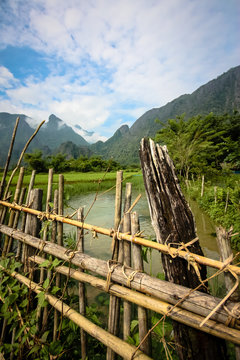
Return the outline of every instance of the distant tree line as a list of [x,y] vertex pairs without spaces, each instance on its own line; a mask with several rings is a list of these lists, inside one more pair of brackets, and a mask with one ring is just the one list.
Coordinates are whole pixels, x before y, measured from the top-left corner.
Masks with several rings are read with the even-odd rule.
[[55,155],[47,156],[43,156],[42,150],[36,150],[31,153],[26,153],[24,156],[24,160],[28,168],[42,173],[47,172],[49,168],[53,168],[56,173],[72,171],[83,172],[92,172],[107,171],[105,170],[111,171],[119,169],[123,167],[117,162],[112,159],[107,160],[103,160],[100,156],[93,156],[89,158],[86,156],[81,156],[76,159],[72,158],[67,160],[67,156],[61,153]]
[[[173,119],[169,119],[156,134],[155,141],[162,145],[166,144],[171,157],[180,176],[188,178],[190,174],[204,174],[211,175],[219,173],[220,171],[233,170],[240,170],[240,113],[236,111],[232,114],[216,115],[212,113],[205,116],[199,115],[186,119],[184,114]],[[157,122],[161,123],[158,119]]]

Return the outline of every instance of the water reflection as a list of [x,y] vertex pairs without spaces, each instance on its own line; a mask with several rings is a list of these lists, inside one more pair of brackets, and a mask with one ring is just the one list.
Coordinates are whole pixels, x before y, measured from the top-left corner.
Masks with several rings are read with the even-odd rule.
[[[106,228],[112,228],[114,223],[114,209],[115,193],[112,191],[98,197],[95,202],[95,193],[82,194],[74,197],[69,201],[69,205],[73,208],[76,209],[80,207],[84,207],[84,213],[88,215],[85,220],[86,223],[99,226]],[[194,215],[197,229],[197,233],[205,256],[215,259],[219,259],[216,241],[214,234],[215,232],[215,228],[214,224],[209,217],[200,210],[196,203],[191,201],[190,206]],[[85,236],[85,252],[91,256],[97,257],[107,261],[111,256],[111,246],[112,240],[105,236],[99,234],[97,238],[93,238],[92,234],[88,233]],[[155,234],[151,224],[147,200],[145,194],[142,194],[142,197],[135,208],[139,215],[141,230],[144,230],[144,236],[148,239],[155,238]],[[154,250],[148,255],[149,263],[145,265],[145,270],[155,275],[159,272],[162,272],[160,253]],[[75,231],[74,228],[64,224],[64,233]],[[135,199],[139,193],[135,192],[131,198]],[[68,214],[73,210],[67,209]],[[91,210],[88,212],[91,206]]]

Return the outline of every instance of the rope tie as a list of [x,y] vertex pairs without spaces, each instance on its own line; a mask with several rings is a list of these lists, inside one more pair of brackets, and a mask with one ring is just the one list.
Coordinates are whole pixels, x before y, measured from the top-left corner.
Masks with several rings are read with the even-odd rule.
[[46,244],[46,242],[42,240],[40,244],[39,250],[39,254],[40,253],[43,251]]
[[225,323],[226,326],[234,327],[235,325],[236,320],[239,320],[240,318],[240,303],[236,303],[233,308],[234,309],[230,310],[225,305],[223,306],[224,310],[228,313],[228,317]]
[[[105,287],[106,292],[109,292],[109,290],[111,283],[111,277],[113,272],[118,265],[120,265],[120,263],[113,260],[108,260],[107,263],[108,268],[108,272],[106,282],[106,289]],[[112,266],[110,265],[112,262]]]
[[136,274],[143,271],[139,270],[134,270],[128,277],[126,274],[124,270],[125,266],[123,264],[122,268],[122,272],[126,279],[127,279],[127,284],[126,282],[127,287],[131,288],[131,281],[133,281]]
[[72,251],[68,249],[68,250],[65,251],[66,257],[67,255],[68,260],[72,260],[74,258],[75,254],[79,252],[80,251]]

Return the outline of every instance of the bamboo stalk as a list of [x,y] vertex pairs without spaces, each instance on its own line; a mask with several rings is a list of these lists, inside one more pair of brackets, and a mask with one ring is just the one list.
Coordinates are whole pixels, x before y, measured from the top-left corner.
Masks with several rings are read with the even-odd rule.
[[[137,273],[131,282],[131,288],[144,293],[149,294],[157,298],[175,305],[180,299],[186,299],[181,303],[180,307],[205,317],[218,305],[221,300],[207,294],[197,291],[193,293],[189,294],[189,289],[182,286],[154,278],[144,273]],[[15,230],[5,225],[0,225],[0,231],[6,235],[10,235],[17,240],[21,241],[38,249],[43,249],[45,253],[55,256],[65,261],[69,262],[69,255],[71,258],[71,264],[75,265],[79,267],[93,272],[106,278],[108,273],[108,265],[106,261],[90,257],[90,256],[82,253],[66,251],[66,248],[50,242],[44,244],[42,240],[24,233],[19,230]],[[127,284],[126,278],[123,274],[121,265],[114,269],[111,277],[114,282],[125,285]],[[213,314],[212,319],[225,324],[228,319],[228,314],[223,308],[219,309]],[[133,273],[134,269],[130,268],[125,268],[125,273],[128,277]],[[234,309],[234,303],[228,302],[227,307],[230,312]]]
[[[178,307],[173,308],[171,312],[168,311],[171,307],[171,304],[146,295],[116,284],[112,284],[109,290],[109,292],[128,301],[163,315],[166,315],[175,320],[199,330],[201,322],[204,320],[204,317]],[[227,340],[240,345],[240,331],[229,327],[213,320],[208,320],[201,328],[201,330],[207,333]],[[106,281],[92,275],[87,274],[75,269],[70,269],[65,266],[59,266],[55,268],[55,272],[59,272],[64,275],[69,275],[74,279],[83,282],[85,282],[106,292]],[[30,260],[40,264],[44,261],[40,256],[30,257]]]
[[[139,337],[140,343],[147,334],[148,332],[148,316],[147,311],[144,307],[140,306],[138,306],[138,317]],[[135,270],[144,271],[143,260],[141,253],[141,246],[136,244],[133,244],[132,249],[134,266],[133,267]],[[140,228],[138,215],[135,211],[131,215],[131,231],[132,235],[134,235],[140,231]],[[142,344],[140,348],[143,352],[149,355],[151,355],[151,336],[149,333],[149,335],[146,339]]]
[[20,118],[21,117],[17,117],[15,125],[13,132],[11,141],[10,145],[6,162],[4,169],[3,174],[1,181],[0,188],[0,198],[1,200],[2,196],[5,184],[7,173],[9,165],[11,158],[13,148],[16,136],[16,134]]
[[[50,203],[52,199],[52,193],[53,173],[53,169],[51,168],[48,173],[48,183],[46,200],[46,204],[45,209],[46,213],[50,213],[51,209]],[[48,308],[46,305],[43,310],[42,328],[44,328],[45,324],[47,323],[48,312]],[[45,225],[44,226],[43,237],[43,241],[47,241],[48,237],[49,225],[47,224]],[[44,282],[44,268],[41,268],[40,271],[40,281],[39,279],[40,284]],[[37,318],[40,320],[42,310],[40,306],[37,311]],[[47,274],[47,278],[51,279],[51,273],[48,269]],[[44,258],[44,253],[43,256]]]
[[[81,282],[79,282],[79,313],[84,316],[86,316],[86,305],[85,288],[85,284]],[[82,360],[86,360],[87,358],[87,336],[85,331],[81,328],[80,330],[81,348],[81,356]],[[80,253],[84,253],[84,230],[82,229],[77,228],[77,249]],[[83,222],[84,220],[84,210],[85,209],[82,208],[78,209],[77,217],[79,221]],[[83,269],[79,269],[80,272],[83,272]]]
[[[57,337],[58,318],[58,314],[56,308],[54,311],[54,318],[53,335],[53,341],[56,341]],[[57,223],[55,219],[52,223],[52,232],[51,241],[52,243],[56,243],[57,241]],[[54,195],[54,212],[58,212],[58,207],[59,191],[57,190],[55,190]]]
[[[126,342],[129,337],[130,335],[131,315],[131,303],[127,301],[124,301],[123,306],[123,338]],[[124,261],[123,262],[124,266],[131,267],[131,244],[125,240],[123,244],[124,248],[124,258],[123,256]],[[130,232],[131,230],[130,215],[130,213],[125,213],[124,215],[123,228],[123,232]]]
[[[222,269],[224,263],[220,261],[211,259],[206,257],[189,252],[183,250],[179,250],[175,248],[171,248],[171,256],[175,257],[177,256],[186,260],[190,259],[195,261],[200,264],[212,267],[218,269]],[[84,223],[58,215],[48,214],[49,219],[68,224],[76,226],[81,228],[112,237],[115,235],[112,229],[108,229],[97,226]],[[169,254],[169,247],[166,245],[154,242],[150,240],[144,239],[140,237],[133,237],[130,235],[119,232],[117,237],[121,240],[126,240],[139,245],[145,246],[150,248],[155,249],[165,254]],[[4,201],[0,200],[0,204],[13,209],[23,211],[35,215],[40,216],[45,214],[39,211],[14,204]],[[233,265],[228,265],[232,271],[233,271],[240,276],[240,267]]]
[[[45,298],[49,303],[49,304],[55,308],[65,316],[71,320],[76,324],[82,328],[92,336],[104,344],[112,349],[121,356],[131,360],[133,354],[136,349],[136,347],[127,343],[115,336],[109,333],[105,330],[96,325],[90,321],[66,304],[51,294],[45,293]],[[32,281],[16,272],[12,272],[10,275],[25,285],[37,294],[43,291],[42,288]],[[134,359],[141,360],[149,360],[151,359],[140,351],[138,351],[134,357]],[[0,264],[1,269],[6,270],[1,266]]]
[[7,193],[8,193],[9,188],[13,178],[16,172],[20,166],[21,162],[25,152],[27,149],[29,145],[40,129],[42,125],[43,125],[45,121],[44,121],[40,123],[40,124],[32,135],[27,142],[24,147],[21,154],[20,155],[19,159],[15,168],[12,172],[9,179],[7,186],[5,190],[4,197],[5,198]]
[[[109,306],[108,325],[108,331],[112,334],[117,335],[119,327],[120,305],[119,297],[110,296]],[[116,178],[116,183],[115,206],[114,229],[116,232],[119,227],[121,219],[122,197],[122,191],[123,171],[118,171]],[[113,246],[112,256],[112,260],[117,261],[118,260],[119,250],[119,241],[116,235],[113,239],[112,248]],[[115,360],[115,353],[109,346],[107,349],[107,353],[106,360]]]

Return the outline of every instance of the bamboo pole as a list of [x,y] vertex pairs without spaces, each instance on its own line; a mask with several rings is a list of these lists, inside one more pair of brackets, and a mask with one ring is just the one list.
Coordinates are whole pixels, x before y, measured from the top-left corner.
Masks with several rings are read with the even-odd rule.
[[[58,314],[56,308],[54,311],[54,318],[53,335],[53,341],[56,341],[57,337],[58,318]],[[52,243],[56,243],[57,241],[57,223],[55,219],[52,223],[52,232],[51,241]],[[58,212],[58,204],[59,194],[59,190],[55,190],[54,195],[54,212]]]
[[[53,169],[51,168],[48,173],[48,183],[46,201],[45,209],[46,213],[50,213],[51,212],[51,208],[50,203],[52,200],[52,193],[53,173]],[[44,327],[47,322],[48,311],[48,307],[46,305],[43,310],[42,328],[44,328]],[[43,240],[44,242],[48,240],[49,225],[45,223],[44,227],[43,236]],[[39,279],[40,284],[44,282],[44,268],[41,268],[40,271],[40,281]],[[40,306],[37,310],[37,317],[39,320],[39,324],[42,310]],[[51,274],[51,273],[48,269],[47,274],[47,278],[49,278],[50,280]],[[43,256],[44,258],[44,253]]]
[[[58,212],[62,217],[64,209],[63,206],[64,186],[64,177],[61,173],[59,176],[58,189]],[[63,245],[63,223],[58,221],[57,224],[57,244],[61,246]],[[57,338],[57,333],[59,325],[59,317],[57,311],[55,311],[54,314],[54,342]],[[60,288],[61,286],[61,278],[60,274],[56,274],[56,286]]]
[[[85,285],[83,282],[79,282],[79,313],[84,316],[86,316],[86,304],[85,289]],[[86,360],[87,358],[87,336],[85,331],[81,328],[80,330],[81,348],[81,358],[82,360]],[[82,229],[77,228],[77,249],[80,253],[84,253],[84,230]],[[85,209],[82,208],[78,209],[77,217],[79,221],[83,222],[84,220],[84,210]],[[83,269],[79,269],[80,273],[81,272],[85,271]]]
[[[124,205],[123,226],[123,233],[131,233],[131,229],[130,214],[128,211],[131,205],[132,185],[131,183],[126,183],[125,198]],[[131,303],[127,301],[123,301],[123,338],[126,342],[131,334],[130,330],[131,322]],[[122,243],[123,247],[123,265],[126,266],[131,267],[131,243],[124,240]]]
[[13,132],[11,141],[10,145],[6,162],[4,169],[3,174],[1,181],[0,188],[0,198],[1,200],[5,184],[7,173],[9,166],[9,165],[11,158],[13,148],[16,136],[16,134],[20,118],[21,117],[17,117]]
[[[110,296],[109,304],[108,327],[108,331],[112,334],[117,335],[119,328],[120,306],[120,301],[118,297]],[[123,171],[118,171],[116,178],[116,185],[115,204],[114,231],[118,231],[121,219],[122,199],[122,191]],[[112,253],[112,260],[117,261],[119,253],[119,241],[116,235],[113,239],[112,248],[113,248]],[[109,346],[107,349],[107,353],[106,360],[115,360],[115,353]]]
[[[136,350],[136,347],[127,343],[115,336],[109,333],[105,330],[96,325],[90,321],[66,304],[51,294],[45,293],[45,298],[49,303],[49,304],[55,308],[60,312],[66,317],[82,328],[92,336],[104,344],[112,349],[121,356],[131,360],[135,350]],[[10,275],[25,285],[37,294],[43,291],[43,289],[35,283],[31,281],[27,278],[20,274],[16,272],[12,272]],[[134,359],[139,360],[150,360],[151,358],[144,354],[139,350],[134,357]],[[9,272],[0,265],[1,269]]]
[[[190,293],[188,288],[152,277],[144,273],[137,273],[131,282],[131,288],[159,299],[170,303],[174,305],[181,299],[185,300],[179,305],[182,308],[205,317],[219,304],[221,300],[210,295],[197,291]],[[65,261],[69,262],[69,257],[70,255],[72,265],[88,270],[106,278],[109,270],[108,265],[106,261],[90,257],[89,255],[77,252],[66,251],[66,248],[50,242],[44,244],[42,240],[24,233],[19,230],[15,230],[5,225],[0,225],[0,230],[3,234],[10,235],[17,240],[34,247],[39,250],[43,249],[45,253],[55,256]],[[126,278],[123,274],[121,265],[116,267],[112,273],[112,281],[125,285],[127,284]],[[223,323],[227,322],[229,315],[223,308],[219,308],[213,315],[212,318],[216,321]],[[132,268],[125,268],[125,273],[127,277],[131,276],[134,271]],[[228,302],[227,307],[230,312],[233,310],[235,304],[231,302]]]
[[4,198],[5,198],[7,193],[8,193],[9,188],[13,178],[16,172],[20,166],[22,159],[29,145],[40,129],[42,125],[43,125],[45,121],[42,121],[35,131],[29,139],[25,145],[19,158],[17,164],[15,168],[12,172],[10,176],[9,180],[4,193]]
[[[224,263],[220,261],[211,259],[206,257],[182,250],[179,250],[175,248],[170,249],[171,256],[175,257],[177,256],[186,260],[187,261],[190,259],[195,261],[200,264],[212,267],[217,269],[221,269],[224,267]],[[89,230],[94,232],[113,237],[115,233],[114,233],[113,229],[108,229],[97,226],[84,223],[58,215],[48,214],[46,218],[60,222],[68,224]],[[145,246],[150,248],[155,249],[165,254],[169,254],[169,247],[166,245],[154,242],[137,236],[133,237],[130,235],[119,232],[118,234],[118,239],[122,240],[126,240],[139,245]],[[40,216],[44,216],[43,212],[28,208],[15,204],[0,200],[0,204],[13,209],[23,211],[35,215]],[[240,275],[240,267],[233,265],[228,265],[232,271],[233,271],[238,275]]]
[[[182,309],[179,307],[174,307],[170,312],[171,304],[146,295],[116,284],[112,284],[109,290],[109,292],[128,301],[163,315],[166,315],[175,320],[192,327],[198,329],[200,328],[201,321],[204,321],[204,317]],[[236,344],[240,344],[240,331],[229,327],[213,320],[208,320],[201,328],[201,330],[209,334],[219,337]],[[57,266],[55,271],[67,276],[68,275],[76,280],[87,283],[94,287],[106,291],[107,281],[89,274],[83,273],[78,270],[66,267],[67,266]],[[45,260],[38,256],[29,258],[32,261],[40,264]]]
[[[140,306],[138,306],[138,318],[139,336],[140,344],[141,342],[148,332],[148,316],[147,311],[144,307]],[[141,253],[141,246],[136,244],[133,244],[132,249],[134,269],[140,271],[144,271],[143,259]],[[138,215],[135,211],[131,215],[131,234],[134,235],[140,231],[140,228]],[[149,355],[151,355],[151,336],[149,333],[149,335],[146,339],[142,344],[140,348],[143,352]]]
[[[127,301],[124,301],[123,318],[123,338],[126,342],[127,340],[131,334],[130,332],[131,320],[131,303]],[[131,267],[131,245],[128,241],[124,241],[123,246],[124,244],[124,260],[123,262],[124,266]],[[130,215],[130,213],[125,213],[124,216],[123,228],[123,232],[130,232],[131,230]]]

